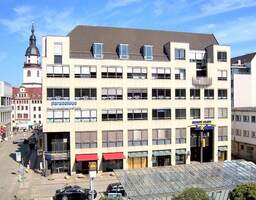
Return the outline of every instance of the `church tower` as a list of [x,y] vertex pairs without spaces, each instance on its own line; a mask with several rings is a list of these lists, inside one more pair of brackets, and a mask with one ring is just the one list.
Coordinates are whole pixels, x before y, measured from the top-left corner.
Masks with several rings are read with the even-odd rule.
[[26,51],[25,57],[25,61],[23,69],[23,82],[22,86],[27,87],[41,87],[42,83],[41,70],[41,66],[39,62],[40,55],[39,50],[36,45],[36,37],[34,34],[34,26],[32,23],[31,34],[31,35],[29,39],[29,46]]

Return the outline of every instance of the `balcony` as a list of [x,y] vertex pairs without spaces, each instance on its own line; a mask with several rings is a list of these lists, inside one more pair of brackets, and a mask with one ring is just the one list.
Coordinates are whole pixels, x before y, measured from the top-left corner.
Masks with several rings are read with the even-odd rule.
[[212,85],[212,78],[206,77],[193,77],[192,80],[192,84],[197,87],[207,87]]

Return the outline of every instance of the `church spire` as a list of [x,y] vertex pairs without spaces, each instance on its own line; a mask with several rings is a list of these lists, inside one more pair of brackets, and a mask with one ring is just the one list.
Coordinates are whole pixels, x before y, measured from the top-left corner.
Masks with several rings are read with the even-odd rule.
[[34,23],[32,23],[31,32],[31,34],[29,40],[29,47],[27,48],[25,56],[29,56],[33,55],[34,56],[38,56],[39,58],[40,54],[39,51],[36,45],[36,37],[34,33],[35,31],[34,27]]

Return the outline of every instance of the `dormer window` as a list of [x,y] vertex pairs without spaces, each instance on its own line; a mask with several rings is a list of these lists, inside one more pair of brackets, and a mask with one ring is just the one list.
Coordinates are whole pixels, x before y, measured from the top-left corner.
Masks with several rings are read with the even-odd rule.
[[129,58],[128,45],[129,44],[120,44],[119,47],[119,58],[122,59],[128,59]]
[[143,55],[145,60],[153,60],[153,46],[151,45],[144,45],[143,51]]
[[93,54],[94,58],[100,59],[103,58],[103,43],[94,43],[93,46]]

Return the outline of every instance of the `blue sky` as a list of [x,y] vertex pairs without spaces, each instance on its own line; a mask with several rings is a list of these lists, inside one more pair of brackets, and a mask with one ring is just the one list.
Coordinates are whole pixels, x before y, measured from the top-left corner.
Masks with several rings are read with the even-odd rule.
[[25,51],[28,45],[28,40],[30,33],[31,24],[34,20],[35,25],[38,47],[41,48],[41,35],[66,35],[75,25],[81,24],[141,28],[193,32],[214,33],[218,41],[222,44],[231,45],[232,49],[232,56],[256,51],[256,0],[156,0],[82,0],[62,1],[48,0],[40,1],[8,0],[0,0],[0,80],[4,80],[14,85],[19,85],[22,81],[22,69]]

